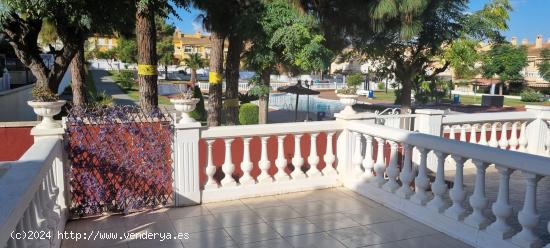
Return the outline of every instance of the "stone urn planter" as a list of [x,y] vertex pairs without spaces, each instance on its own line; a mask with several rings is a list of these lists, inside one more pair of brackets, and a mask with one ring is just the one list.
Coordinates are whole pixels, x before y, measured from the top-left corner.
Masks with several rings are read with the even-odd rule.
[[195,122],[195,120],[189,116],[189,113],[193,111],[196,107],[196,105],[199,101],[199,99],[197,98],[184,99],[178,98],[173,98],[175,99],[170,99],[170,102],[174,104],[174,109],[175,107],[176,111],[181,112],[181,118],[178,123],[181,124],[191,123]]
[[357,98],[359,97],[358,95],[344,94],[337,94],[337,96],[341,99],[339,100],[343,105],[344,103],[345,107],[340,113],[341,114],[346,114],[344,115],[352,114],[356,114],[355,110],[353,110],[352,106],[357,103]]
[[50,102],[34,101],[28,101],[27,104],[32,107],[34,111],[37,115],[42,117],[42,121],[34,128],[39,129],[43,129],[62,128],[61,124],[54,121],[53,117],[61,112],[61,108],[65,105],[66,101],[64,100],[59,100]]

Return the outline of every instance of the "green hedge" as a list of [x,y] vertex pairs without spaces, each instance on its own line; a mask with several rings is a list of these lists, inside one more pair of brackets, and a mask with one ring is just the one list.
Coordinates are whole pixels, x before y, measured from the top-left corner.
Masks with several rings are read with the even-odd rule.
[[239,117],[239,121],[241,125],[243,125],[258,124],[258,120],[259,108],[257,105],[250,103],[245,103],[240,106]]
[[543,95],[539,92],[535,90],[530,88],[527,88],[521,92],[521,101],[526,102],[541,102],[543,97]]
[[205,121],[206,119],[206,112],[204,102],[204,98],[200,89],[198,86],[195,86],[193,93],[193,97],[195,98],[199,98],[200,99],[196,106],[195,110],[190,113],[189,112],[190,117],[198,121]]

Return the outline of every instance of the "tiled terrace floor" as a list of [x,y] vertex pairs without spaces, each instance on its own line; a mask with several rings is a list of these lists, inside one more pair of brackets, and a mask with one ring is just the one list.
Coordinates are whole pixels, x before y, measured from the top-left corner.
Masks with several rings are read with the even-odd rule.
[[66,240],[61,247],[198,247],[202,248],[241,247],[263,247],[267,248],[290,247],[326,247],[330,248],[347,247],[403,248],[414,247],[444,247],[449,248],[470,247],[463,243],[424,225],[343,188],[336,188],[265,197],[252,198],[240,200],[206,204],[199,206],[180,208],[168,208],[127,216],[114,216],[68,222],[66,230],[76,232],[111,232],[121,235],[125,232],[139,233],[150,232],[189,233],[188,239],[163,241],[155,240],[108,240],[82,241]]

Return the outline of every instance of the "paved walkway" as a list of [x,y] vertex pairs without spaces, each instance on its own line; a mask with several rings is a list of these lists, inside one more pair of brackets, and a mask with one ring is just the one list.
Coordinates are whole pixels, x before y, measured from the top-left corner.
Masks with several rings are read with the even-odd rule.
[[105,91],[107,94],[112,96],[115,104],[120,105],[137,105],[138,103],[122,91],[116,84],[112,78],[106,70],[90,70],[93,79],[98,93]]
[[121,235],[125,233],[188,233],[187,239],[172,239],[161,242],[157,240],[126,239],[86,241],[75,242],[66,240],[61,247],[198,247],[202,248],[243,247],[262,247],[266,248],[291,247],[325,247],[329,248],[350,247],[395,248],[420,247],[426,248],[433,247],[459,248],[469,246],[461,242],[400,214],[344,188],[320,190],[207,204],[198,206],[179,208],[164,208],[159,210],[126,216],[114,216],[68,222],[66,230],[76,232],[109,232]]

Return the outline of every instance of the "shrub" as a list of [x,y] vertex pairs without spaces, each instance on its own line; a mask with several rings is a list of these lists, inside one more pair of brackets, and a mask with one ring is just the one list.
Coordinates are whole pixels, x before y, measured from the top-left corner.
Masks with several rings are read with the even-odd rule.
[[93,96],[94,100],[94,103],[99,106],[112,106],[114,105],[114,101],[111,95],[109,95],[104,91],[103,91]]
[[259,108],[257,105],[250,103],[246,103],[240,106],[239,117],[239,123],[243,125],[258,124],[258,120]]
[[521,92],[521,101],[526,102],[541,102],[543,97],[543,95],[539,92],[533,89],[529,88],[528,88]]
[[239,93],[238,96],[240,103],[241,104],[250,103],[251,101],[255,101],[259,99],[259,96],[253,95],[246,93],[245,94]]
[[123,89],[131,89],[134,83],[134,74],[132,71],[126,70],[121,70],[119,71],[114,73],[112,77],[114,81],[120,85]]
[[193,98],[197,98],[200,100],[199,101],[196,106],[195,110],[189,113],[190,117],[198,121],[205,121],[206,119],[206,112],[204,102],[204,98],[200,89],[197,85],[193,90]]
[[385,88],[385,84],[383,82],[379,82],[377,85],[377,89],[380,90],[384,90]]
[[358,73],[357,73],[349,75],[346,79],[346,83],[349,88],[357,88],[362,83],[364,78],[362,74]]
[[52,92],[47,86],[37,84],[32,90],[32,97],[33,95],[35,101],[44,102],[54,102],[58,100],[59,99],[57,95]]

